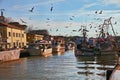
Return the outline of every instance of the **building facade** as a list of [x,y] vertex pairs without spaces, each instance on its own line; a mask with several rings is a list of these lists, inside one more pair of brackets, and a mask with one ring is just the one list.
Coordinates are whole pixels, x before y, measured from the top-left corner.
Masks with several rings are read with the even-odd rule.
[[39,35],[43,35],[43,39],[49,41],[51,40],[51,36],[50,36],[48,31],[46,30],[32,30],[28,33],[31,33]]
[[22,25],[18,24],[20,26],[16,26],[12,24],[3,22],[0,22],[0,36],[1,34],[0,41],[0,47],[5,48],[11,48],[18,47],[22,48],[22,47],[26,46],[26,34],[25,29],[27,26],[26,25]]
[[32,33],[27,33],[27,43],[32,43],[39,40],[43,40],[43,37],[45,36],[41,35],[40,35]]

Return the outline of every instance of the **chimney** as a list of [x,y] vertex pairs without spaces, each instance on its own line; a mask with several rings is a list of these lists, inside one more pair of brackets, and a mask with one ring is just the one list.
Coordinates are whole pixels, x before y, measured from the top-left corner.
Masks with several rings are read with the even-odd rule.
[[1,11],[1,16],[3,16],[3,11]]
[[4,9],[0,9],[1,11],[1,16],[3,16],[3,11],[6,11]]
[[0,20],[0,22],[4,22],[5,20],[3,13],[4,9],[0,9],[1,13]]

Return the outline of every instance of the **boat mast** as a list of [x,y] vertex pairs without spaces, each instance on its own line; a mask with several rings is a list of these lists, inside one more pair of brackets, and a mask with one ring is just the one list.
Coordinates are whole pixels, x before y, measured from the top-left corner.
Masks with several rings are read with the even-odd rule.
[[113,26],[111,21],[112,17],[108,18],[110,19],[105,19],[103,24],[102,25],[101,30],[99,36],[100,37],[105,38],[105,34],[108,33],[109,26],[111,26],[113,34],[116,36]]
[[112,17],[110,17],[109,20],[109,24],[110,24],[114,35],[116,36],[113,26],[111,21]]
[[86,31],[86,26],[83,26],[83,31],[82,32],[84,40],[83,42],[85,43],[86,41],[86,33],[87,29]]

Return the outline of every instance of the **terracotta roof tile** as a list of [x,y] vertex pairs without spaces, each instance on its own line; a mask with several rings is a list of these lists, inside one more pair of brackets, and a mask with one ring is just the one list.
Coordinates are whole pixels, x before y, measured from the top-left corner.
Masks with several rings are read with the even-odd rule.
[[27,27],[21,27],[25,25],[18,26],[12,25],[4,22],[0,22],[0,25],[10,27],[10,28],[21,29],[23,30]]

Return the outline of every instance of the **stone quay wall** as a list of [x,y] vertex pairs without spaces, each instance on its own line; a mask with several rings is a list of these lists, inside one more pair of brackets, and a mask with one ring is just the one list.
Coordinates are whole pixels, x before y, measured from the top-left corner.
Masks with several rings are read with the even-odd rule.
[[3,51],[0,52],[0,61],[4,62],[5,61],[9,61],[19,59],[20,55],[20,50],[18,49],[15,50]]

